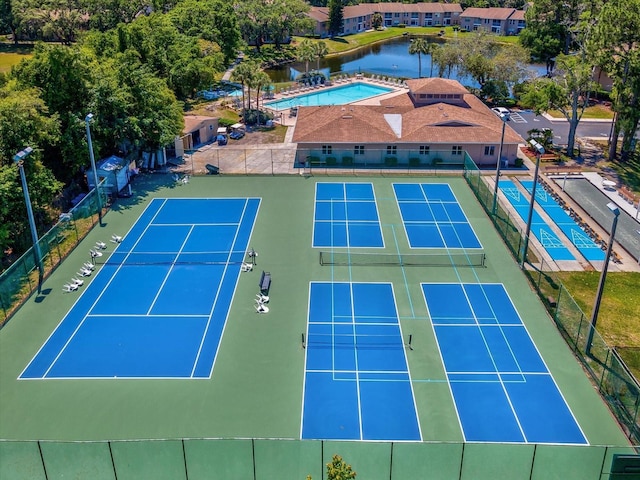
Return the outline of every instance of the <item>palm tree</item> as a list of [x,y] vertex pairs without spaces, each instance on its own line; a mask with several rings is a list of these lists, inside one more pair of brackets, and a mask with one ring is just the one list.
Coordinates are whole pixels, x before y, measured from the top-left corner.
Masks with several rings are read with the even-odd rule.
[[297,57],[299,61],[305,62],[305,78],[308,74],[309,68],[309,62],[315,58],[315,53],[314,46],[312,41],[308,39],[303,39],[298,48]]
[[316,59],[316,70],[320,70],[319,64],[321,59],[322,58],[327,55],[329,51],[327,46],[324,41],[319,41],[312,44],[312,48],[313,54]]
[[235,67],[231,76],[232,80],[241,84],[242,88],[242,98],[243,120],[246,121],[246,117],[245,113],[247,109],[245,102],[245,86],[248,86],[248,103],[250,107],[250,95],[251,91],[250,87],[257,70],[259,70],[259,66],[256,62],[250,61],[244,61]]
[[260,111],[259,106],[260,90],[271,83],[271,80],[268,74],[262,70],[256,72],[252,78],[249,88],[254,87],[256,90],[256,102],[257,120],[257,124],[260,125]]
[[418,77],[420,78],[422,77],[421,70],[421,55],[431,53],[432,48],[432,44],[422,37],[418,37],[413,39],[409,47],[409,54],[418,54],[419,68],[419,73]]

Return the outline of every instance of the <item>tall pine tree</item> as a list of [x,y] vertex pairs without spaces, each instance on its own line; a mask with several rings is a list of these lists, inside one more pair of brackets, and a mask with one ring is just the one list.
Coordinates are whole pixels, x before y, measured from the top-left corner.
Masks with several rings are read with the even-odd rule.
[[329,0],[328,4],[329,14],[329,23],[328,32],[331,37],[337,35],[342,31],[343,19],[343,5],[342,0]]

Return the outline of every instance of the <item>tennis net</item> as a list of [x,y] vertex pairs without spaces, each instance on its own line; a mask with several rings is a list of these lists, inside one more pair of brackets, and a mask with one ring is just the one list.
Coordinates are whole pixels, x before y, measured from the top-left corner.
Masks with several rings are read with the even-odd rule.
[[467,252],[447,252],[441,253],[407,254],[367,253],[360,252],[356,253],[346,252],[331,252],[321,251],[319,254],[319,261],[321,265],[326,266],[438,266],[473,267],[485,267],[486,257],[485,253],[481,251]]
[[350,334],[318,334],[314,333],[307,336],[302,335],[302,342],[303,348],[355,349],[391,349],[404,348],[405,344],[401,336],[397,335],[371,334],[356,335]]
[[103,256],[94,258],[95,264],[133,266],[156,265],[236,265],[246,263],[245,258],[247,252],[125,252],[117,251],[112,253],[109,257]]

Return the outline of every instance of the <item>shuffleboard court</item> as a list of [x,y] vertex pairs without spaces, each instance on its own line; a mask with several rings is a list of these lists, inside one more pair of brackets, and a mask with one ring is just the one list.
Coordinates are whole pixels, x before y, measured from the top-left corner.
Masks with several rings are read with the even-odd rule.
[[[536,201],[586,259],[590,261],[603,261],[605,256],[603,251],[592,239],[558,203],[545,189],[542,184],[538,183],[536,189]],[[520,180],[520,182],[531,195],[533,188],[533,181],[528,181]]]
[[489,442],[562,444],[587,445],[586,438],[568,406],[502,284],[440,283],[422,283],[421,285],[463,432],[466,441]]
[[370,440],[422,440],[410,376],[392,285],[387,283],[312,282],[310,286],[309,313],[305,346],[306,350],[301,439]]
[[393,187],[408,240],[411,248],[443,248],[454,249],[458,248],[473,249],[482,247],[462,208],[448,184],[440,184],[394,183]]
[[260,203],[258,198],[227,198],[223,199],[154,199],[115,250],[97,272],[93,280],[20,376],[24,379],[69,378],[209,378],[211,373]]
[[[531,228],[531,232],[538,240],[543,247],[549,254],[553,260],[575,260],[575,258],[551,228],[534,208],[532,215]],[[511,180],[499,180],[499,187],[502,192],[507,198],[518,214],[526,223],[530,205],[529,199],[524,195],[521,192]]]
[[357,248],[364,247],[383,248],[384,244],[373,187],[371,183],[318,182],[316,186],[313,241],[313,247],[346,247]]

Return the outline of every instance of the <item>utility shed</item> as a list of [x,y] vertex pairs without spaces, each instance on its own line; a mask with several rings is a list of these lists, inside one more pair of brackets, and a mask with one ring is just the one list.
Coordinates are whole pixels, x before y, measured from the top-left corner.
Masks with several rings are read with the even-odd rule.
[[[104,180],[104,184],[105,191],[109,194],[117,194],[129,184],[130,174],[130,166],[127,160],[117,156],[113,155],[98,162],[96,169],[99,182]],[[89,187],[94,189],[94,178],[93,173],[90,168],[86,173]]]

